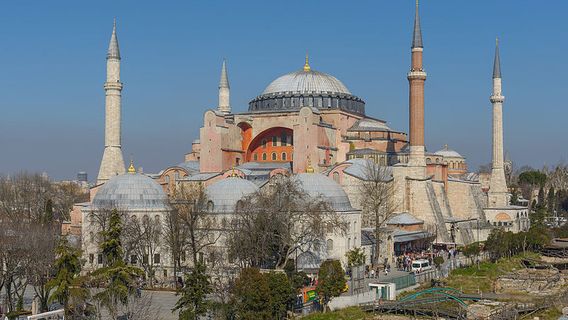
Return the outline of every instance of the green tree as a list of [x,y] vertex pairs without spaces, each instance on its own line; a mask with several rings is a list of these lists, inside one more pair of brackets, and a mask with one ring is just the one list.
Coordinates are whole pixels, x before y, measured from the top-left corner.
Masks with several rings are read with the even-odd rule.
[[316,289],[324,307],[325,308],[332,298],[339,296],[344,289],[346,285],[345,273],[339,261],[337,260],[326,260],[321,264],[318,274],[318,284]]
[[236,282],[233,291],[233,304],[238,318],[244,320],[271,319],[270,300],[270,287],[266,277],[263,276],[257,268],[243,268]]
[[119,306],[128,304],[128,297],[134,294],[136,279],[144,275],[143,271],[137,267],[129,266],[125,263],[123,256],[123,251],[120,238],[122,233],[122,220],[118,210],[114,209],[111,213],[108,230],[103,232],[102,237],[105,240],[101,243],[100,248],[104,256],[105,266],[93,272],[92,276],[95,281],[106,284],[106,288],[94,296],[109,312],[112,318],[116,318]]
[[542,185],[539,189],[538,196],[537,210],[541,208],[546,208],[546,202],[544,188]]
[[42,224],[46,225],[50,225],[53,224],[54,220],[53,205],[53,203],[51,199],[48,199],[46,202],[44,215],[42,218]]
[[348,261],[348,267],[350,268],[358,266],[365,264],[366,256],[362,248],[355,248],[353,249],[348,251],[345,255]]
[[545,216],[546,218],[547,212],[546,207],[542,207],[538,204],[537,203],[536,210],[530,213],[530,216],[531,226],[540,227],[544,226]]
[[444,258],[441,256],[438,256],[434,257],[433,261],[437,269],[438,268],[439,270],[440,266],[444,263]]
[[272,316],[271,319],[286,319],[286,313],[291,307],[295,297],[295,291],[287,277],[284,273],[278,272],[272,272],[262,275],[267,278],[267,280],[270,292],[270,301],[269,303]]
[[196,320],[207,313],[210,307],[207,297],[208,294],[212,293],[212,289],[210,279],[206,272],[205,264],[200,263],[189,273],[185,274],[185,286],[179,291],[178,295],[181,295],[174,308],[172,311],[176,311],[179,310],[179,320]]
[[56,250],[57,257],[55,261],[55,277],[48,282],[48,288],[51,293],[49,299],[49,303],[57,301],[63,305],[66,313],[66,317],[69,317],[71,312],[70,300],[74,298],[78,300],[83,300],[88,296],[88,291],[84,289],[78,284],[79,280],[79,276],[81,269],[81,263],[80,259],[81,255],[80,251],[70,246],[65,238],[62,238]]
[[480,254],[481,250],[480,244],[478,242],[474,242],[476,243],[473,243],[464,247],[462,251],[463,254],[468,258],[469,258],[473,265],[474,261],[474,258],[478,256]]

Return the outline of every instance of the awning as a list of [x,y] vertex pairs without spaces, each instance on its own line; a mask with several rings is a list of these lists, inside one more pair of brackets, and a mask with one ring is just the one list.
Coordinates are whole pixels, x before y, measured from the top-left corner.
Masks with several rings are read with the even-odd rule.
[[426,231],[421,231],[419,232],[415,232],[401,233],[394,236],[394,242],[397,243],[401,243],[414,241],[418,240],[431,238],[433,235],[430,233]]

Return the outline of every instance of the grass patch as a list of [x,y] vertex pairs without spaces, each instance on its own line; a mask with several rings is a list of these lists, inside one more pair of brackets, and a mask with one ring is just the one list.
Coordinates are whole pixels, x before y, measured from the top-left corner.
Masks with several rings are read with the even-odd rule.
[[520,263],[523,258],[538,259],[538,255],[534,254],[527,254],[505,259],[501,259],[494,263],[488,262],[484,262],[480,263],[479,268],[475,265],[465,268],[456,269],[451,272],[450,277],[445,280],[448,286],[458,289],[465,293],[477,293],[478,291],[487,292],[492,292],[495,281],[500,276],[515,270],[522,268]]
[[312,314],[302,318],[302,319],[307,320],[357,320],[372,319],[372,316],[364,312],[358,307],[350,307],[348,308],[332,312]]

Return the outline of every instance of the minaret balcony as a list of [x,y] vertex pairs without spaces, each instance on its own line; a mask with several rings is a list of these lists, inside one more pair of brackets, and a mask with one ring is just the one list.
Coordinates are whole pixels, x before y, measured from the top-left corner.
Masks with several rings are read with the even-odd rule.
[[107,90],[122,90],[123,86],[124,85],[120,82],[118,81],[116,82],[105,82],[104,85],[104,89]]
[[491,103],[503,103],[505,99],[505,97],[501,95],[492,95],[490,98]]
[[412,70],[408,73],[407,78],[410,80],[425,80],[427,76],[426,72],[425,72],[421,70]]

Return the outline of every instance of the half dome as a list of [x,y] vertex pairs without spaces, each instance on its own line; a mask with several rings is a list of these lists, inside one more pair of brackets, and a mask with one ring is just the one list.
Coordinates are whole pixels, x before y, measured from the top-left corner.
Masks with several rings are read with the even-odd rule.
[[236,207],[238,201],[244,197],[254,193],[254,192],[258,191],[258,187],[253,183],[245,179],[234,177],[228,177],[230,178],[223,179],[210,185],[206,189],[206,193],[208,197],[208,200],[212,202],[214,212],[218,212],[233,213]]
[[92,205],[93,209],[116,209],[128,211],[154,211],[169,210],[168,199],[162,187],[155,181],[151,178],[145,175],[136,173],[126,173],[112,178],[102,185],[93,198]]
[[317,173],[301,173],[294,175],[294,179],[299,182],[302,189],[312,198],[321,198],[328,202],[334,210],[339,212],[352,211],[354,210],[346,193],[340,185],[327,176]]

